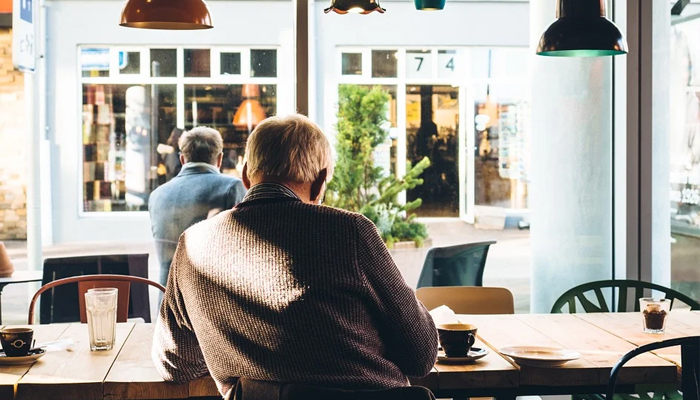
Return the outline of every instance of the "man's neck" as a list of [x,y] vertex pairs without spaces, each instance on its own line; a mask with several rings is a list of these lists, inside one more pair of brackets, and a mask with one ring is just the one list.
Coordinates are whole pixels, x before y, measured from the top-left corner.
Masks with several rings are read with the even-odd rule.
[[279,180],[274,179],[270,178],[266,178],[252,184],[255,186],[256,184],[265,183],[275,183],[280,184],[285,186],[291,190],[305,203],[312,204],[317,204],[310,199],[311,183],[302,183]]

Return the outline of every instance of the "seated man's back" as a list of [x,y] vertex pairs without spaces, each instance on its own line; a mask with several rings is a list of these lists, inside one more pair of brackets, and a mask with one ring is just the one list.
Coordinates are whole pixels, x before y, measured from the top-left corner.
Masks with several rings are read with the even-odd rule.
[[238,376],[265,380],[302,383],[339,388],[376,389],[408,385],[407,376],[424,376],[433,367],[437,351],[437,333],[430,315],[416,299],[414,291],[406,285],[372,222],[358,214],[316,205],[322,193],[311,188],[311,195],[302,198],[307,191],[274,182],[257,182],[235,209],[193,226],[182,235],[173,263],[154,343],[154,361],[166,380],[189,381],[209,371],[224,394]]

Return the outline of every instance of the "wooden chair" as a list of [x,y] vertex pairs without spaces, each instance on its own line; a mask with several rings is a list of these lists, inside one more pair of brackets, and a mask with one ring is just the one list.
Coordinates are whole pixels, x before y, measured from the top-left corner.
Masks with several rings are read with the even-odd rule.
[[165,293],[165,288],[156,282],[140,277],[124,275],[113,275],[103,274],[101,275],[86,275],[59,279],[51,282],[41,287],[34,295],[29,305],[28,324],[32,325],[34,322],[34,312],[36,302],[43,293],[58,286],[69,284],[77,283],[78,290],[80,321],[83,323],[87,322],[84,294],[90,289],[95,288],[114,287],[118,289],[117,322],[126,322],[128,317],[129,296],[132,283],[136,283],[148,285],[155,287]]
[[[604,280],[582,284],[567,291],[559,297],[552,307],[551,313],[560,313],[566,308],[570,314],[578,312],[577,303],[583,307],[582,311],[587,313],[639,311],[639,299],[646,296],[644,290],[648,292],[652,290],[663,293],[666,299],[671,300],[671,307],[678,300],[687,305],[693,310],[700,310],[700,303],[684,294],[666,287],[648,282],[631,280]],[[607,302],[603,293],[604,289],[611,289],[617,296],[617,302],[611,307]],[[627,301],[632,296],[632,305]],[[595,300],[590,299],[594,296]]]
[[456,314],[514,314],[514,299],[512,294],[508,289],[496,287],[455,286],[453,287],[424,287],[417,290],[416,295],[428,310],[431,310],[442,305],[449,306]]
[[342,390],[298,384],[262,381],[248,378],[240,378],[226,400],[326,400],[330,399],[337,400],[435,400],[433,393],[427,388],[419,386],[412,386],[378,390]]
[[484,269],[489,248],[496,241],[486,241],[446,247],[434,247],[428,251],[418,283],[416,288],[440,286],[482,286]]
[[693,336],[691,337],[677,338],[653,343],[639,347],[629,352],[622,357],[613,368],[611,372],[608,384],[606,399],[612,399],[617,396],[614,395],[618,375],[623,366],[634,357],[647,352],[669,347],[677,346],[681,346],[681,362],[682,368],[681,385],[681,389],[683,400],[700,400],[700,336]]

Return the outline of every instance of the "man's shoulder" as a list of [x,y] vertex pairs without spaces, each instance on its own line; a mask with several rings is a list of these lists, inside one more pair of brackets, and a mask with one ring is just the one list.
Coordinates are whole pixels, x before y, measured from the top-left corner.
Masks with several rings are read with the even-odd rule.
[[349,211],[329,206],[321,205],[322,206],[300,203],[300,207],[306,209],[309,213],[318,215],[321,218],[325,217],[342,223],[351,224],[356,226],[364,224],[366,221],[372,224],[366,217],[359,213]]

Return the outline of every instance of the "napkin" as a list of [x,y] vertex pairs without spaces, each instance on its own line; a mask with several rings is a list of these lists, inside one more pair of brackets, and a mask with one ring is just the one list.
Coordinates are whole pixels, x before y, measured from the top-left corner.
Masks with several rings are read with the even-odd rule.
[[450,324],[459,323],[457,316],[454,311],[444,304],[434,309],[429,312],[436,326],[443,324]]

